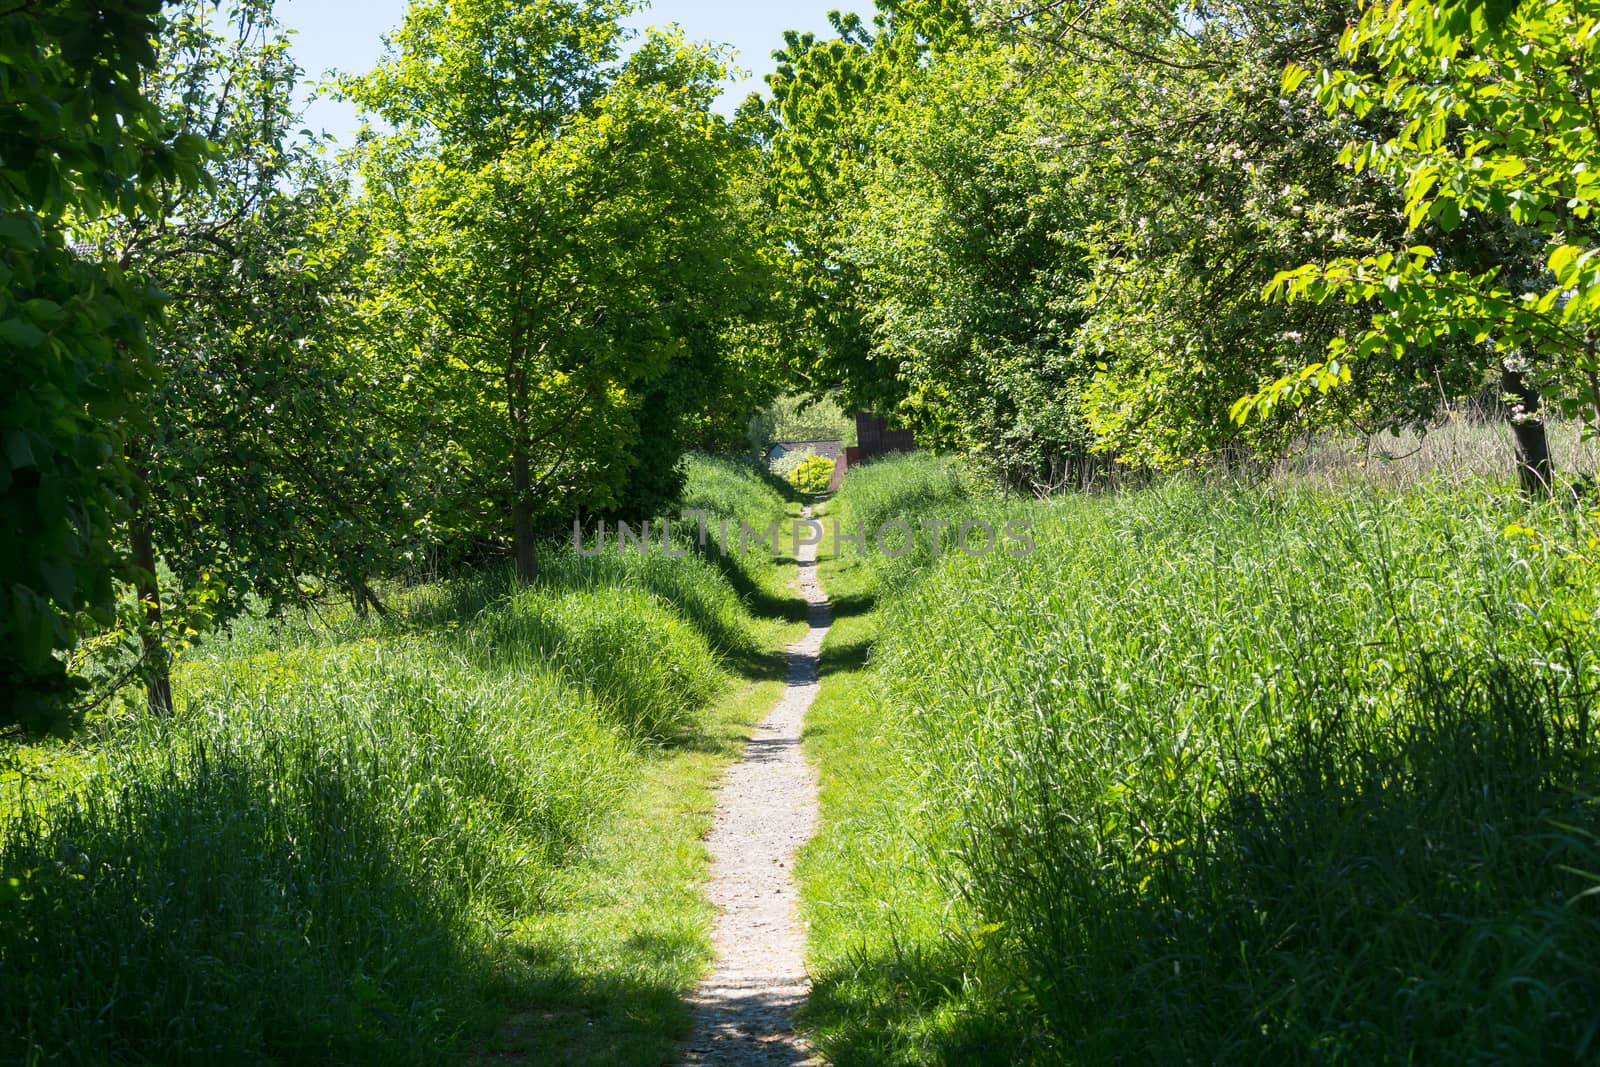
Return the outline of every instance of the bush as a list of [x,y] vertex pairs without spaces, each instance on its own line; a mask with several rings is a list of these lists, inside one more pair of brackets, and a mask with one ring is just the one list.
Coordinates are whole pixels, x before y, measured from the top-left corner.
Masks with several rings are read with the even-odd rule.
[[808,449],[804,451],[793,451],[787,452],[780,458],[772,462],[770,468],[773,474],[788,481],[792,484],[795,471],[803,464],[816,457],[816,453]]
[[808,457],[795,468],[790,475],[791,482],[799,492],[810,494],[817,494],[827,491],[836,462],[823,456],[812,455]]

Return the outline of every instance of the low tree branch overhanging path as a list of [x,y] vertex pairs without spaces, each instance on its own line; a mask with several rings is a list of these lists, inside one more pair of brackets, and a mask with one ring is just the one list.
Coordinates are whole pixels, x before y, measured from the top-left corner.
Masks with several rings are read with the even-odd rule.
[[[819,652],[832,620],[831,607],[816,578],[816,545],[801,546],[799,586],[809,605],[809,631],[803,639],[788,647],[788,686],[782,699],[755,731],[740,762],[729,769],[720,790],[714,825],[706,841],[713,862],[708,894],[718,911],[714,934],[716,964],[695,993],[696,1027],[686,1056],[689,1064],[821,1064],[793,1028],[792,1013],[810,990],[804,960],[805,936],[798,920],[798,894],[792,868],[796,851],[812,836],[817,820],[817,778],[800,749],[804,719],[819,689]],[[817,528],[807,508],[804,521]]]

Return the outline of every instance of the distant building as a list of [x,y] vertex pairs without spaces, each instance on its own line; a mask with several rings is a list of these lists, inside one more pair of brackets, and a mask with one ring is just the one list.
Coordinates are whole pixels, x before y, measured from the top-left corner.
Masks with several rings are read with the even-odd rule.
[[836,461],[843,455],[842,441],[836,440],[830,441],[790,441],[776,442],[770,446],[765,455],[765,461],[770,469],[790,455],[809,453]]
[[864,412],[858,412],[855,418],[857,430],[858,445],[848,451],[851,455],[851,463],[864,462],[883,454],[916,451],[916,445],[911,430],[892,430],[888,428],[887,421],[884,417]]
[[847,470],[882,455],[894,453],[916,451],[916,446],[913,434],[910,430],[890,430],[884,417],[865,412],[857,412],[856,419],[858,445],[844,449],[844,454],[837,459],[828,492],[837,491]]

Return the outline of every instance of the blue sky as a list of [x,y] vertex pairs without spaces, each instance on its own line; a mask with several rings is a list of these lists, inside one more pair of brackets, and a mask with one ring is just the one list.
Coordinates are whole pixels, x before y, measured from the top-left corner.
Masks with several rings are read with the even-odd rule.
[[[781,45],[784,29],[808,30],[822,35],[830,32],[826,14],[829,9],[855,10],[866,16],[873,10],[871,3],[836,0],[657,0],[628,22],[636,28],[677,23],[691,39],[734,45],[738,50],[737,65],[753,73],[750,79],[730,84],[718,106],[730,115],[749,92],[764,89],[763,76],[774,69],[770,53]],[[293,40],[294,55],[312,82],[332,68],[357,72],[370,68],[382,54],[381,35],[401,24],[407,0],[278,0],[274,9],[283,23],[297,32]],[[341,102],[321,99],[312,102],[307,113],[307,125],[333,133],[343,144],[351,143],[358,124],[353,108]]]

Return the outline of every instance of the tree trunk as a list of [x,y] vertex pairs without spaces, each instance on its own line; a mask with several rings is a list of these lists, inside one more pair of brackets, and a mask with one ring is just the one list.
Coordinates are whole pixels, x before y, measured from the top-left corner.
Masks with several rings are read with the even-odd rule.
[[531,497],[532,488],[529,457],[526,449],[519,445],[513,449],[512,464],[513,500],[512,504],[513,542],[518,578],[524,584],[530,584],[536,579],[536,564],[534,554],[534,536]]
[[163,617],[152,532],[142,504],[136,506],[130,525],[130,544],[134,564],[138,568],[137,593],[145,609],[145,627],[141,640],[149,708],[158,717],[169,717],[174,709],[169,659],[162,639]]
[[366,581],[358,579],[350,584],[350,594],[359,619],[365,620],[373,610],[381,618],[386,618],[390,611]]
[[1507,414],[1516,445],[1519,482],[1523,495],[1530,498],[1548,497],[1553,494],[1554,482],[1553,467],[1546,425],[1540,414],[1541,397],[1521,371],[1502,365],[1501,387],[1507,406]]

